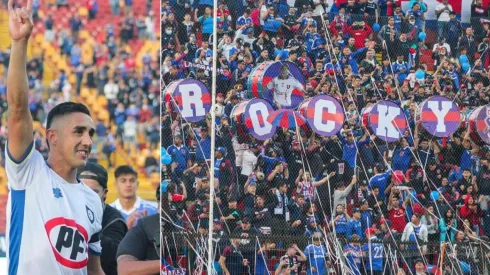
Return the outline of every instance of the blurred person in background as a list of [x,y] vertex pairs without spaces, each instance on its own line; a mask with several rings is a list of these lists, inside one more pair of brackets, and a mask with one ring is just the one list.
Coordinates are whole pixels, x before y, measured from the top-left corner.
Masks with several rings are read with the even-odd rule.
[[120,211],[129,229],[133,228],[137,223],[138,220],[144,217],[157,213],[157,209],[155,204],[151,202],[142,199],[136,195],[138,188],[138,174],[132,167],[125,165],[116,168],[114,173],[116,182],[115,185],[118,192],[118,199],[111,204],[111,206]]

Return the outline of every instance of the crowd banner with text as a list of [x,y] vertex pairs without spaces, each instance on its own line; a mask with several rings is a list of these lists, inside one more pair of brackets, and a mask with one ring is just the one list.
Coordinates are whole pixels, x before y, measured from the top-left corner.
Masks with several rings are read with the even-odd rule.
[[[242,142],[254,138],[262,141],[270,138],[276,133],[277,127],[270,124],[267,120],[269,116],[274,110],[283,108],[296,109],[298,114],[305,118],[310,129],[317,134],[323,136],[331,136],[337,134],[341,129],[345,121],[344,109],[338,100],[328,95],[319,95],[303,100],[302,92],[304,79],[297,77],[297,69],[294,64],[286,62],[265,62],[257,66],[250,75],[249,81],[251,85],[250,92],[254,97],[235,106],[231,113],[232,124],[235,132]],[[478,144],[490,144],[490,106],[476,107],[464,122],[458,106],[454,101],[442,96],[433,96],[422,102],[418,107],[416,115],[416,121],[421,123],[423,129],[428,133],[436,137],[448,137],[452,134],[463,124],[468,123],[471,131],[470,137]],[[198,122],[204,119],[211,109],[211,94],[208,88],[199,80],[191,79],[185,79],[172,82],[167,87],[164,93],[164,102],[170,105],[173,111],[180,114],[185,121],[192,122]],[[388,100],[384,100],[364,108],[361,112],[361,122],[367,128],[379,139],[386,142],[397,142],[409,129],[409,125],[405,110],[396,103]]]

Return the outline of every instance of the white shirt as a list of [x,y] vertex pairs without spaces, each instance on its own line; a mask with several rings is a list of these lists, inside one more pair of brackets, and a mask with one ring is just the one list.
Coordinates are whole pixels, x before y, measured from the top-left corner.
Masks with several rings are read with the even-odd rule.
[[119,199],[118,199],[111,204],[109,205],[111,206],[118,210],[122,215],[125,220],[132,214],[136,211],[138,210],[142,210],[146,209],[149,212],[148,215],[154,214],[153,211],[157,212],[157,205],[156,203],[144,200],[139,197],[136,197],[136,200],[133,206],[130,210],[125,210],[122,206]]
[[449,44],[447,43],[443,43],[442,47],[439,43],[435,43],[437,44],[434,44],[433,48],[433,52],[438,50],[438,49],[443,47],[446,48],[447,52],[447,55],[450,55],[451,53],[451,48]]
[[[221,43],[218,45],[218,49],[222,51],[220,52],[225,56],[228,61],[230,60],[230,51],[235,45],[232,43],[227,44],[223,43]],[[224,42],[224,40],[220,41],[223,42]]]
[[18,274],[83,275],[87,274],[88,252],[100,256],[101,248],[98,233],[101,229],[102,213],[102,203],[98,195],[82,182],[76,184],[68,183],[51,169],[37,150],[31,145],[21,162],[14,162],[7,151],[6,171],[8,179],[9,195],[7,207],[7,256],[9,267],[9,274]]
[[[415,228],[416,226],[411,222],[409,222],[405,227],[401,239],[402,242],[406,242],[410,241],[410,236],[415,233]],[[423,242],[427,242],[428,240],[428,230],[426,225],[421,223],[418,225],[419,229],[418,234],[416,234],[417,239]],[[422,249],[425,250],[427,246],[426,245],[422,245]]]
[[[448,7],[450,11],[446,10],[445,10],[439,15],[438,20],[438,21],[442,22],[446,22],[450,21],[450,17],[449,15],[452,10],[453,12],[452,6],[449,4],[446,6]],[[435,8],[436,11],[440,11],[446,7],[443,3],[439,3]]]
[[294,77],[290,76],[289,78],[285,79],[281,79],[278,77],[274,78],[271,82],[268,83],[267,88],[270,89],[274,88],[273,95],[274,102],[278,103],[282,106],[289,106],[292,104],[291,99],[292,93],[294,88],[303,89],[302,85]]
[[239,143],[237,138],[235,135],[232,139],[232,143],[235,154],[235,163],[237,167],[241,167],[242,165],[243,154],[248,148],[248,144],[244,143]]
[[104,93],[107,99],[110,100],[116,99],[117,95],[119,91],[118,85],[114,83],[107,83],[104,87]]
[[245,43],[249,43],[250,45],[254,45],[253,44],[256,39],[254,36],[250,37],[245,33],[242,32],[244,31],[240,29],[238,30],[237,30],[235,35],[234,42],[235,43],[238,38],[242,38],[244,42]]
[[66,82],[63,86],[62,88],[63,100],[65,102],[71,101],[71,93],[72,87],[70,83]]
[[137,133],[137,129],[138,125],[135,119],[130,119],[126,121],[125,121],[123,125],[124,133],[124,137],[131,138],[136,137]]
[[219,118],[223,116],[225,110],[225,106],[224,106],[220,103],[216,103],[215,106],[215,114],[217,118]]
[[252,173],[255,166],[257,162],[257,156],[255,156],[255,154],[249,150],[247,150],[243,152],[241,171],[241,174],[245,176],[249,176]]
[[[325,10],[323,6],[323,5],[320,4],[320,5],[315,6],[314,10],[313,11],[312,16],[316,17],[317,16],[321,16],[324,12],[325,14]],[[321,3],[320,0],[313,0],[313,3],[316,4]]]
[[148,34],[154,34],[155,32],[155,24],[154,19],[153,19],[148,16],[145,18],[146,32]]

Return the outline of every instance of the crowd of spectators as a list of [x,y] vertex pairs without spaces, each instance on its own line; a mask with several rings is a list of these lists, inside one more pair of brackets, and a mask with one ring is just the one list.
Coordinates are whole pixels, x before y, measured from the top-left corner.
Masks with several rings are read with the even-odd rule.
[[[170,165],[162,165],[162,176],[168,183],[169,204],[162,203],[167,230],[173,230],[171,224],[184,227],[191,232],[207,233],[208,223],[213,221],[215,231],[234,236],[250,237],[255,235],[286,236],[335,236],[351,255],[363,255],[348,247],[354,243],[377,239],[385,243],[413,242],[403,248],[412,253],[393,262],[414,270],[416,265],[437,264],[440,245],[449,241],[449,249],[470,265],[471,274],[481,271],[482,260],[478,257],[488,252],[469,253],[469,241],[480,241],[490,235],[490,212],[488,208],[490,197],[490,165],[488,147],[475,145],[464,125],[448,138],[435,138],[426,133],[415,120],[418,105],[432,95],[447,96],[458,104],[464,117],[475,107],[490,103],[488,87],[490,83],[489,56],[490,21],[481,0],[472,2],[472,24],[462,23],[447,0],[443,0],[436,8],[437,24],[425,20],[427,5],[423,1],[411,0],[408,9],[402,10],[400,1],[347,0],[334,2],[332,8],[323,0],[297,1],[290,7],[286,1],[218,1],[217,52],[212,51],[212,1],[163,1],[162,5],[162,89],[172,81],[189,77],[198,79],[210,87],[212,59],[217,58],[216,121],[188,123],[166,105],[162,104],[162,145],[173,159]],[[295,130],[279,129],[273,138],[263,142],[255,140],[239,141],[233,127],[231,112],[234,106],[250,98],[247,88],[248,76],[256,65],[269,60],[294,62],[301,70],[306,80],[305,98],[328,93],[342,101],[346,109],[347,121],[339,135],[327,138],[316,135],[307,129]],[[410,128],[399,142],[387,144],[370,135],[359,121],[362,108],[384,99],[393,100],[405,110]],[[232,239],[219,264],[224,267],[241,242]],[[209,186],[215,186],[217,198],[213,217],[208,216]],[[311,267],[315,253],[324,251],[307,248],[308,274],[316,274]],[[216,152],[210,152],[210,127],[216,127]],[[255,266],[256,258],[245,254],[248,266]],[[386,248],[382,257],[386,264],[391,261]],[[215,167],[209,167],[210,154],[215,154]],[[214,185],[209,183],[210,171],[217,178]],[[269,243],[262,243],[263,251],[269,251]],[[379,271],[379,267],[371,266],[364,270]],[[432,191],[438,191],[438,198],[430,195]]]

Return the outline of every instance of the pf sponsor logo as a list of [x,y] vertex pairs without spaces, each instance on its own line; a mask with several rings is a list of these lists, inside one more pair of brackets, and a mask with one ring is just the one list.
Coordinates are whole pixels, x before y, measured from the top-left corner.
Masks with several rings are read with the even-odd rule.
[[88,235],[86,229],[81,225],[77,224],[74,220],[58,217],[50,220],[44,225],[49,238],[56,260],[63,266],[74,269],[80,269],[87,266],[88,258]]

